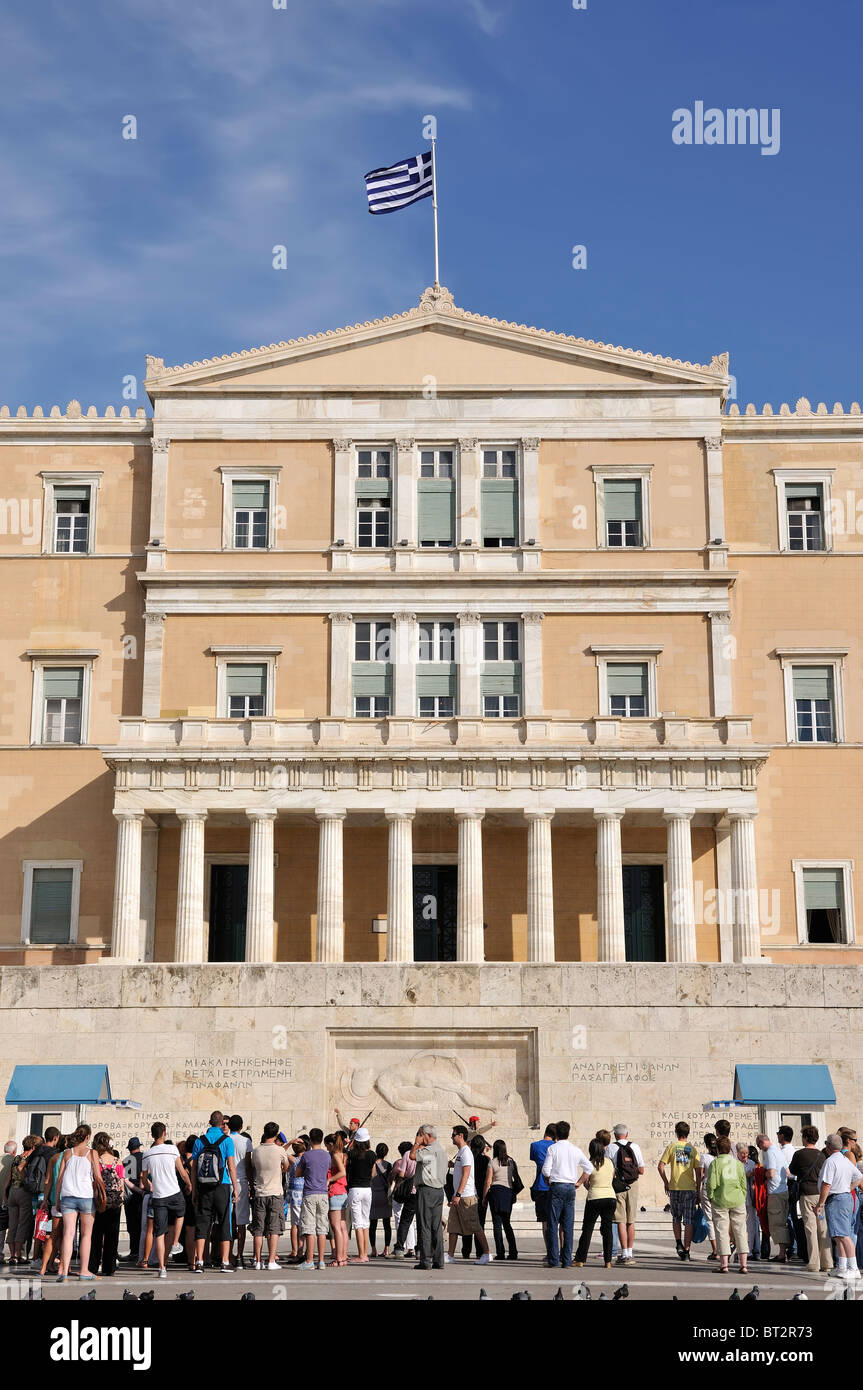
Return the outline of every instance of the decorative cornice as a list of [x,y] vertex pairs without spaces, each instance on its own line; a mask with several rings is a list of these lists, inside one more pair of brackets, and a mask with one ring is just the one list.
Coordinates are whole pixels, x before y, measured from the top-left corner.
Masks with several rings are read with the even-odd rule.
[[[825,402],[819,402],[814,412],[809,400],[802,396],[796,403],[793,412],[787,403],[782,403],[777,415],[781,419],[791,418],[804,419],[831,417],[844,417],[846,412],[841,402],[835,402],[830,412]],[[742,413],[738,404],[733,402],[729,406],[726,419],[753,418],[777,418],[772,404],[765,403],[760,413],[754,403],[748,403]],[[847,415],[853,417],[861,417],[861,407],[858,401],[853,401],[848,409]]]

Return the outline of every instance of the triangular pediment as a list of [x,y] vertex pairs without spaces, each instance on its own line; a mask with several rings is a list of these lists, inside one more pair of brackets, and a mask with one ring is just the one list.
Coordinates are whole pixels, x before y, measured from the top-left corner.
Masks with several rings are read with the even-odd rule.
[[363,324],[176,367],[166,367],[161,359],[148,358],[146,386],[151,394],[204,391],[219,393],[316,389],[335,390],[421,388],[433,382],[436,390],[591,387],[635,388],[653,383],[722,387],[727,381],[728,355],[714,357],[707,367],[485,317],[457,308],[447,290],[427,290],[418,305],[404,313]]

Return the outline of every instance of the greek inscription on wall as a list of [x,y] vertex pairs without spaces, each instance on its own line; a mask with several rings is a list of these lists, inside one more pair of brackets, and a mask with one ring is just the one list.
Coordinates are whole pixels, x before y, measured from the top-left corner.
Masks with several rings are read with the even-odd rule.
[[250,1089],[257,1081],[290,1081],[294,1075],[292,1059],[281,1056],[276,1057],[256,1056],[252,1057],[193,1057],[184,1059],[182,1072],[175,1072],[175,1080],[193,1089],[210,1089],[227,1085],[233,1089]]
[[679,1063],[659,1060],[576,1062],[572,1064],[571,1079],[572,1083],[608,1083],[647,1084],[655,1082],[659,1078],[679,1070]]

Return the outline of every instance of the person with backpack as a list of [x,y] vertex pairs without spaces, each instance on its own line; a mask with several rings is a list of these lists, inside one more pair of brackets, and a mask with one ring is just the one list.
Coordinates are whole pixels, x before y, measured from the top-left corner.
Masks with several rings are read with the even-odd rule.
[[204,1266],[204,1250],[211,1227],[215,1226],[221,1249],[221,1273],[233,1272],[230,1262],[231,1228],[231,1192],[235,1201],[239,1198],[239,1187],[236,1171],[233,1140],[223,1127],[225,1122],[222,1112],[214,1111],[210,1117],[210,1125],[205,1134],[196,1140],[192,1152],[192,1196],[196,1209],[196,1273],[202,1273]]
[[143,1151],[140,1139],[134,1135],[127,1142],[127,1157],[123,1160],[125,1193],[124,1198],[125,1221],[129,1241],[129,1254],[120,1258],[120,1263],[136,1264],[138,1259],[145,1192],[142,1177],[142,1159]]
[[[515,1162],[508,1154],[505,1140],[497,1139],[493,1145],[491,1161],[487,1165],[482,1191],[482,1203],[487,1202],[492,1218],[494,1240],[496,1253],[494,1258],[499,1261],[506,1259],[513,1261],[518,1259],[517,1245],[511,1222],[511,1214],[517,1194],[523,1187]],[[508,1253],[504,1254],[504,1235],[507,1243]]]
[[666,1147],[657,1165],[669,1202],[678,1257],[683,1261],[689,1261],[696,1207],[700,1198],[702,1174],[698,1149],[689,1142],[690,1126],[684,1121],[679,1121],[675,1126],[675,1140]]
[[96,1156],[104,1187],[104,1199],[96,1202],[89,1260],[88,1265],[90,1272],[95,1275],[100,1274],[109,1277],[116,1273],[121,1218],[124,1190],[124,1167],[113,1150],[112,1141],[106,1132],[100,1132],[93,1138],[93,1151]]
[[616,1265],[623,1265],[633,1261],[636,1217],[638,1210],[638,1180],[644,1173],[644,1160],[639,1146],[630,1140],[628,1126],[621,1123],[614,1126],[614,1137],[606,1150],[606,1156],[614,1166],[613,1188],[617,1199],[614,1219],[617,1225],[620,1252],[616,1260]]
[[8,1242],[10,1250],[9,1266],[27,1265],[27,1251],[32,1240],[34,1226],[33,1195],[26,1185],[27,1171],[31,1159],[42,1141],[41,1136],[29,1134],[23,1141],[21,1154],[14,1159],[8,1170],[3,1199],[8,1208]]
[[167,1277],[166,1236],[169,1229],[173,1230],[171,1255],[182,1254],[181,1240],[186,1213],[186,1201],[180,1189],[180,1181],[190,1194],[191,1184],[178,1149],[174,1144],[166,1141],[166,1125],[162,1122],[155,1122],[151,1127],[152,1144],[143,1154],[142,1169],[150,1188],[150,1206],[153,1213],[153,1234],[159,1266],[158,1275],[160,1279]]

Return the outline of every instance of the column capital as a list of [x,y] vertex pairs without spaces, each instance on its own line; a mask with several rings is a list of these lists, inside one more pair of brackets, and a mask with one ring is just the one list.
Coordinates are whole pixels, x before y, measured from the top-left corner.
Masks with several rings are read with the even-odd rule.
[[278,813],[277,809],[265,808],[261,809],[255,808],[246,808],[244,813],[249,821],[263,821],[270,820],[274,821],[277,817]]
[[469,451],[473,452],[478,450],[480,446],[480,440],[476,437],[461,437],[457,440],[460,451]]
[[611,820],[622,821],[625,815],[625,810],[620,808],[602,808],[593,810],[593,816],[596,821]]
[[328,614],[329,620],[335,624],[348,624],[353,620],[353,616],[350,612],[336,611]]
[[406,810],[394,809],[392,810],[385,810],[385,819],[389,822],[412,821],[417,813],[413,810]]
[[340,437],[333,440],[334,449],[338,453],[351,451],[354,446],[352,438]]
[[415,448],[416,442],[415,438],[411,436],[398,436],[395,441],[398,452],[407,452],[411,451]]
[[663,819],[667,822],[676,820],[691,821],[695,814],[695,810],[691,808],[673,808],[663,810],[662,815]]
[[412,624],[417,622],[417,613],[409,611],[399,611],[393,613],[393,620],[396,624],[403,623]]
[[483,809],[472,809],[457,810],[453,813],[456,821],[482,821],[486,815]]
[[729,810],[727,814],[730,822],[753,822],[759,813],[757,809],[742,809],[740,810]]
[[721,436],[704,436],[704,442],[705,446],[708,450],[712,451],[721,450],[723,442]]
[[317,821],[344,821],[346,817],[347,813],[346,809],[334,808],[316,808],[314,813]]
[[482,622],[482,618],[480,614],[469,612],[458,612],[457,617],[458,621],[461,626],[467,626],[478,625]]
[[530,808],[523,811],[524,819],[529,822],[534,821],[551,821],[555,815],[555,809],[549,809]]
[[154,627],[159,626],[165,622],[166,616],[166,612],[162,611],[146,611],[143,616],[145,625]]
[[182,822],[191,822],[195,821],[206,822],[209,813],[205,810],[186,810],[180,809],[175,811],[177,818]]
[[122,809],[113,811],[114,818],[119,822],[143,821],[146,815],[145,811],[137,809],[130,809],[128,810]]
[[537,625],[541,624],[545,616],[543,612],[522,612],[521,617],[523,622],[528,625],[532,624]]
[[730,610],[710,610],[707,616],[712,623],[723,623],[730,624],[732,617]]
[[539,449],[541,441],[539,437],[522,437],[521,443],[523,448],[527,451],[534,451]]

